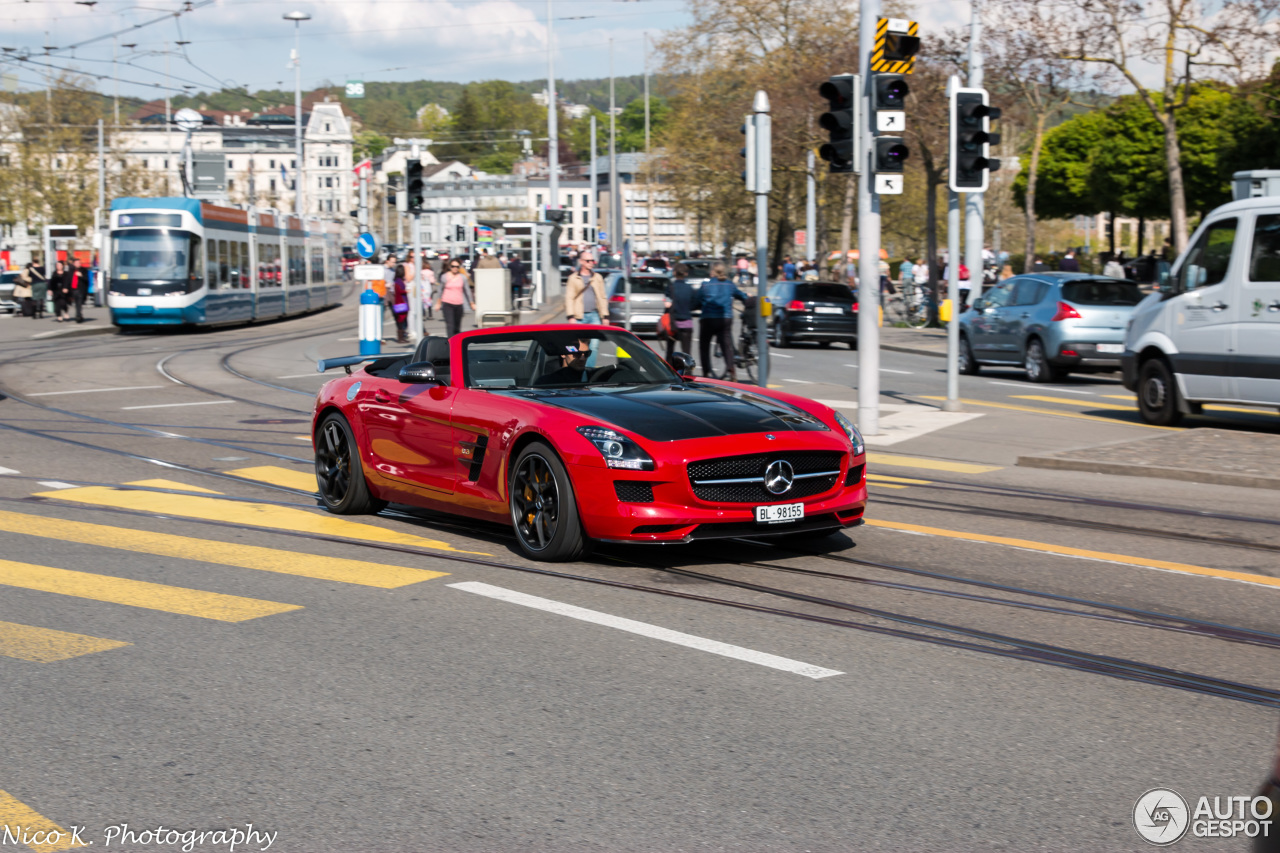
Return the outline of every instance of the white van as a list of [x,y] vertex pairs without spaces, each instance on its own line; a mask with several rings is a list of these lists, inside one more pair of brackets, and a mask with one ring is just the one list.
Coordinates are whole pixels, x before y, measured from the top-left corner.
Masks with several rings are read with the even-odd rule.
[[1185,414],[1199,413],[1204,402],[1280,408],[1280,195],[1235,201],[1211,211],[1196,231],[1187,250],[1174,264],[1160,292],[1152,294],[1136,307],[1126,336],[1122,367],[1124,386],[1136,392],[1142,418],[1152,424],[1173,425]]

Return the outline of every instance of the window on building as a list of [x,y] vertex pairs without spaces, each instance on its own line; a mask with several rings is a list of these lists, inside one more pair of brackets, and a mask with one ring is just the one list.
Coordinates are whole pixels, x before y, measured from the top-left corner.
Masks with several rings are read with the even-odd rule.
[[584,208],[589,208],[589,194],[582,194],[582,199],[581,206]]
[[325,132],[329,132],[331,131],[331,127],[330,123],[325,123],[324,128]]
[[276,190],[276,181],[273,177],[269,182],[269,188],[272,192]]
[[536,196],[536,206],[541,207],[543,203],[543,195],[539,192]]
[[234,169],[234,161],[228,157],[226,164],[226,169]]
[[229,191],[234,190],[234,179],[228,179],[227,183],[227,187]]
[[268,164],[269,162],[269,167],[270,169],[274,169],[276,164],[274,159],[269,159]]
[[297,164],[295,159],[294,159],[290,161],[290,168],[296,168]]

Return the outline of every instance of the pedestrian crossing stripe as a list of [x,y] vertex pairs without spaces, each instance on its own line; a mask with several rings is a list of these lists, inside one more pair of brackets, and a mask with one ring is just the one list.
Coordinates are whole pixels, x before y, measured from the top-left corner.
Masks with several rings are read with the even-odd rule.
[[54,662],[80,656],[129,646],[131,643],[8,622],[0,621],[0,656],[41,663]]
[[301,609],[300,605],[287,604],[111,576],[6,560],[0,560],[0,584],[20,588],[228,622],[238,622]]
[[[64,501],[161,514],[172,517],[183,517],[309,534],[413,547],[422,549],[481,556],[493,556],[485,552],[463,550],[443,541],[354,521],[329,514],[256,502],[224,500],[214,496],[171,494],[97,486],[39,492],[36,496]],[[176,490],[190,490],[186,485],[171,483],[165,487]]]
[[227,471],[224,473],[245,479],[299,490],[307,492],[315,492],[317,488],[317,479],[313,470],[304,472],[292,470],[277,466],[260,466]]
[[23,831],[27,833],[26,837],[41,843],[25,844],[37,853],[52,853],[87,846],[84,842],[76,842],[72,833],[38,813],[5,791],[0,790],[0,839],[4,838],[5,827],[22,844],[21,838]]
[[235,543],[231,543],[142,530],[0,511],[0,530],[14,533],[180,559],[387,589],[396,588],[444,576],[449,573]]

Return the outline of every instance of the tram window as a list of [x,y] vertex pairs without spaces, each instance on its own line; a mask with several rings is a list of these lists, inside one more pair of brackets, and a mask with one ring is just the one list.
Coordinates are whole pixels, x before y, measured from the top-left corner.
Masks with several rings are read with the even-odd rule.
[[228,247],[228,242],[225,240],[218,240],[218,252],[219,260],[218,275],[219,287],[224,288],[229,285],[230,279],[230,268],[231,264]]
[[241,272],[241,286],[245,288],[252,288],[252,277],[248,272],[250,261],[249,246],[247,242],[241,242],[239,260],[237,267]]
[[208,284],[211,289],[217,289],[216,278],[217,262],[216,253],[216,241],[210,240],[208,243],[208,268],[210,272],[210,279]]
[[201,238],[195,235],[190,235],[191,250],[188,255],[190,262],[187,277],[187,292],[194,292],[204,285],[205,273],[204,255],[201,251]]

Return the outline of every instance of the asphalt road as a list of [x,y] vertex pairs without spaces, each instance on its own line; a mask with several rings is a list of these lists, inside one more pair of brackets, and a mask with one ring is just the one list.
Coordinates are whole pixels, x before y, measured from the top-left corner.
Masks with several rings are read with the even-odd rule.
[[[743,541],[661,549],[610,547],[551,576],[519,555],[506,530],[402,508],[376,517],[338,519],[315,508],[308,436],[314,358],[355,351],[353,311],[347,308],[290,321],[225,331],[35,340],[0,326],[0,536],[0,711],[5,749],[0,778],[0,824],[82,829],[82,840],[124,851],[182,849],[145,835],[121,844],[122,829],[274,832],[269,849],[283,851],[730,850],[1139,850],[1131,809],[1145,790],[1167,786],[1189,798],[1252,794],[1264,774],[1277,727],[1276,707],[1062,665],[1062,658],[993,654],[1011,647],[950,630],[959,627],[1275,690],[1280,647],[1090,617],[1131,614],[1028,595],[1046,593],[1280,635],[1280,515],[1268,491],[1016,468],[1017,455],[1156,435],[1120,407],[1125,390],[1107,375],[1036,387],[1011,370],[962,378],[967,418],[943,420],[922,405],[946,391],[940,358],[883,353],[883,438],[871,438],[869,524],[797,551]],[[840,346],[779,351],[770,384],[856,411],[856,352]],[[1187,423],[1275,430],[1274,414],[1219,413]],[[1245,850],[1245,841],[1185,838],[1183,848]],[[212,835],[193,850],[228,850]]]

